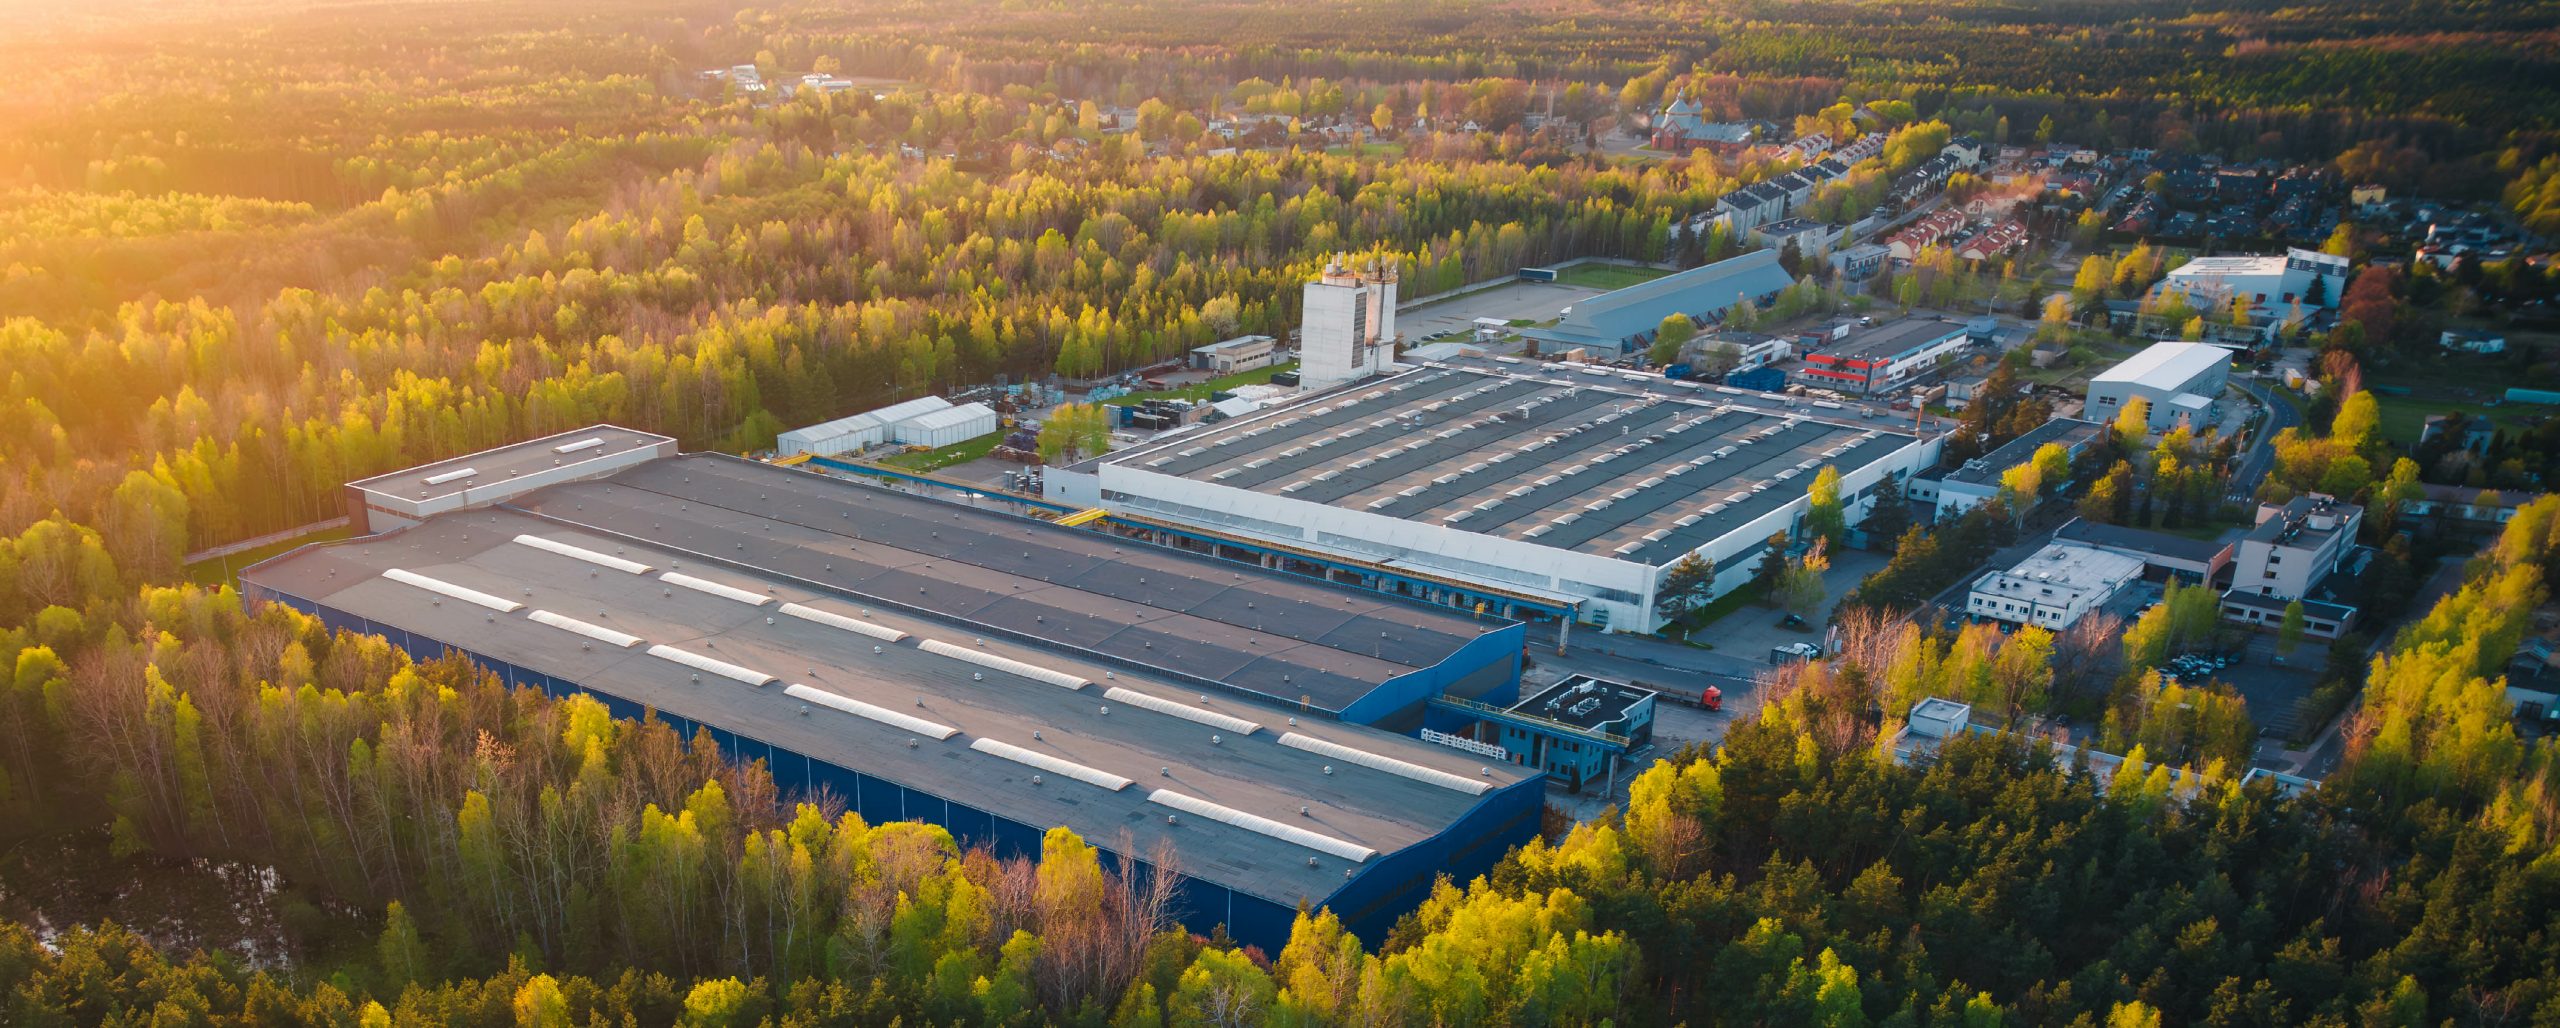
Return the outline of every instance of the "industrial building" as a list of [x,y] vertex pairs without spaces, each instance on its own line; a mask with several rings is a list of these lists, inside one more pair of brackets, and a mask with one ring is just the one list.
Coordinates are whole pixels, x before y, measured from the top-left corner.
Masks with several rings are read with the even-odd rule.
[[2305,608],[2305,634],[2316,638],[2331,639],[2351,628],[2359,609],[2335,585],[2354,576],[2338,574],[2352,566],[2359,570],[2372,553],[2355,543],[2364,510],[2322,494],[2310,494],[2281,505],[2260,505],[2256,524],[2238,543],[2231,587],[2223,594],[2221,608],[2225,619],[2264,629],[2280,628],[2288,605],[2300,600]]
[[2214,400],[2226,389],[2231,351],[2205,342],[2158,342],[2092,378],[2087,387],[2086,415],[2093,420],[2113,421],[2134,398],[2147,402],[2149,431],[2162,433],[2183,423],[2197,432],[2214,423]]
[[[827,791],[870,821],[925,820],[1004,855],[1035,853],[1046,828],[1066,825],[1122,862],[1145,866],[1164,845],[1174,852],[1186,923],[1277,951],[1300,904],[1331,907],[1366,937],[1378,937],[1443,874],[1478,874],[1535,832],[1545,776],[1372,726],[1419,727],[1427,700],[1506,707],[1517,700],[1522,624],[1427,607],[996,512],[717,454],[646,459],[607,477],[550,486],[500,505],[445,513],[384,533],[303,548],[242,573],[249,596],[301,608],[333,628],[380,634],[420,659],[459,651],[513,684],[594,695],[624,717],[652,712],[686,734],[706,729],[732,759],[765,761],[786,791]],[[541,458],[543,441],[467,457],[474,466],[506,467]]]
[[[1657,693],[1629,684],[1602,681],[1586,675],[1573,675],[1520,702],[1510,710],[1482,718],[1485,728],[1499,729],[1504,759],[1536,769],[1576,790],[1587,782],[1599,780],[1613,788],[1618,764],[1629,751],[1646,745],[1651,739]],[[1558,732],[1560,724],[1573,731]]]
[[2135,557],[2145,563],[2145,579],[2157,581],[2178,580],[2190,585],[2213,583],[2232,563],[2236,547],[2234,543],[2197,539],[2075,518],[2056,530],[2054,539]]
[[1715,564],[1717,595],[1743,584],[1772,536],[1795,532],[1808,506],[1806,487],[1824,464],[1837,468],[1849,521],[1862,521],[1878,482],[1934,464],[1938,445],[1841,403],[1753,395],[1733,388],[1588,366],[1544,365],[1496,358],[1417,367],[1387,379],[1358,383],[1046,473],[1049,499],[1191,530],[1260,550],[1272,560],[1335,559],[1369,565],[1357,580],[1433,600],[1521,615],[1505,598],[1406,578],[1408,571],[1566,606],[1586,623],[1648,631],[1659,625],[1654,596],[1668,567],[1693,553]]
[[1317,279],[1304,284],[1302,297],[1300,372],[1302,386],[1310,391],[1385,373],[1392,369],[1397,332],[1394,326],[1399,275],[1391,261],[1362,266],[1338,256]]
[[2051,542],[2010,570],[1985,574],[1975,581],[1967,600],[1966,613],[1975,617],[2063,631],[2114,596],[2119,590],[2142,577],[2143,561],[2118,553],[2074,544]]
[[1257,369],[1276,363],[1279,353],[1278,340],[1266,335],[1248,335],[1193,348],[1190,352],[1192,368],[1222,375]]
[[2011,469],[2030,462],[2046,444],[2061,444],[2069,456],[2076,458],[2104,429],[2097,423],[2072,419],[2053,419],[1985,454],[1959,466],[1927,477],[1934,487],[1934,519],[1949,519],[2000,494],[2003,475]]
[[2284,255],[2213,256],[2195,258],[2169,271],[2152,291],[2156,298],[2178,297],[2193,309],[2210,312],[2229,310],[2235,298],[2248,303],[2253,310],[2289,306],[2299,301],[2304,307],[2334,307],[2340,301],[2348,278],[2348,258],[2291,247]]
[[487,506],[551,485],[604,476],[647,461],[676,454],[677,444],[671,437],[602,424],[347,483],[342,490],[351,525],[361,532],[382,532],[419,523],[432,515]]
[[823,456],[852,453],[883,444],[941,447],[997,432],[1001,420],[994,410],[982,403],[954,404],[939,396],[926,396],[866,412],[778,434],[775,451],[785,456],[802,453]]
[[1726,312],[1743,301],[1765,305],[1793,283],[1774,250],[1760,250],[1581,300],[1572,305],[1553,327],[1525,329],[1522,334],[1544,350],[1559,351],[1576,347],[1613,357],[1649,347],[1665,318],[1677,314],[1708,325],[1722,320]]
[[1828,389],[1864,396],[1888,392],[1913,381],[1971,343],[1965,324],[1931,320],[1910,319],[1870,328],[1856,329],[1844,336],[1809,343],[1798,353],[1802,360],[1796,371],[1797,380],[1810,387]]

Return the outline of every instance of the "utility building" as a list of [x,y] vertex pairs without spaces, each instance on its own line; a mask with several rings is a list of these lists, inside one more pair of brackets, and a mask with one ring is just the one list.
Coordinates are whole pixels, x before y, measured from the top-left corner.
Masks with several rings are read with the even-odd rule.
[[1382,262],[1364,266],[1350,263],[1348,258],[1337,256],[1320,277],[1304,286],[1301,331],[1301,384],[1310,391],[1387,373],[1393,368],[1398,275],[1392,263]]
[[[380,634],[420,659],[458,651],[517,685],[594,695],[624,717],[653,713],[686,734],[706,729],[732,759],[765,761],[786,791],[828,790],[870,821],[925,820],[1005,856],[1035,853],[1046,828],[1068,826],[1127,866],[1172,847],[1186,923],[1277,951],[1300,904],[1330,907],[1366,937],[1380,937],[1442,874],[1476,875],[1536,831],[1543,775],[1371,726],[1372,721],[1418,726],[1430,697],[1501,706],[1516,701],[1523,628],[985,510],[723,456],[677,456],[343,542],[306,547],[244,571],[247,594],[310,612],[332,628]],[[471,456],[474,465],[509,466],[520,447]]]

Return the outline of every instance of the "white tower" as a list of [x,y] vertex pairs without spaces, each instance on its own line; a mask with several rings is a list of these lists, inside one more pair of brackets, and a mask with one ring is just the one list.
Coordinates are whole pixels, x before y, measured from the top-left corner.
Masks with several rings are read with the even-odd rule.
[[1303,389],[1318,390],[1390,371],[1394,357],[1397,272],[1393,264],[1382,259],[1365,267],[1352,265],[1348,259],[1337,254],[1319,278],[1304,285],[1301,336],[1301,379]]

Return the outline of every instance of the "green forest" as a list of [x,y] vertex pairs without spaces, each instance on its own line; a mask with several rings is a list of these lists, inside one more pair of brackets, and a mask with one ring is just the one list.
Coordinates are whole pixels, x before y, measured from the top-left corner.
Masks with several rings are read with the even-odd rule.
[[[1928,635],[1892,616],[1935,587],[1881,581],[1846,653],[1782,673],[1716,752],[1682,752],[1637,779],[1625,807],[1527,846],[1482,880],[1446,882],[1386,938],[1357,938],[1310,910],[1279,953],[1177,931],[1163,890],[1107,872],[1093,841],[1053,831],[1036,858],[1002,859],[921,824],[869,824],[657,723],[506,686],[459,660],[429,662],[187,578],[187,554],[336,517],[345,480],[600,421],[665,432],[691,450],[754,451],[784,429],[982,381],[1114,375],[1235,334],[1293,328],[1299,285],[1337,251],[1393,256],[1413,297],[1576,256],[1679,260],[1708,248],[1675,227],[1775,165],[1604,151],[1586,131],[1687,95],[1716,116],[1821,125],[1862,104],[1891,119],[1898,167],[1954,132],[2329,163],[2387,150],[2393,187],[2509,205],[2528,220],[2560,210],[2560,5],[2544,0],[1733,2],[1013,2],[253,3],[0,0],[0,427],[0,844],[69,843],[97,864],[48,869],[64,878],[221,864],[269,869],[288,905],[285,958],[162,948],[138,926],[0,924],[0,1024],[769,1025],[983,1024],[2560,1025],[2560,768],[2507,724],[2498,678],[2560,570],[2560,500],[2533,504],[2370,664],[2340,772],[2298,798],[2241,779],[2219,696],[2162,693],[2181,714],[2109,708],[2115,770],[2018,735],[1961,740],[1920,768],[1889,759],[1898,714],[1916,695],[1959,695],[1994,708],[2060,690],[2128,696],[2074,671],[2071,641]],[[836,75],[853,88],[785,97],[701,73],[743,65],[775,84]],[[1240,113],[1271,117],[1256,145],[1233,146],[1208,125]],[[1342,124],[1393,135],[1392,146],[1329,146]],[[2124,644],[2154,648],[2174,626],[2167,606]],[[1950,532],[1947,553],[1997,547]]]

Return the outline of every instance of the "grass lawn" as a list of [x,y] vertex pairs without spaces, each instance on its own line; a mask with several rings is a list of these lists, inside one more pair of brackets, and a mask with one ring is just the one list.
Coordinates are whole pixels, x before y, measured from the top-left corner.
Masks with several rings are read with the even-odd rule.
[[[2456,412],[2487,418],[2502,428],[2519,428],[2555,412],[2542,405],[2499,402],[2508,386],[2523,384],[2513,364],[2504,358],[2430,354],[2426,359],[2400,359],[2381,369],[2368,371],[2364,381],[2377,400],[2383,434],[2397,443],[2414,444],[2427,416]],[[2406,388],[2408,395],[2393,395],[2384,390],[2394,387]]]
[[2397,443],[2413,445],[2417,442],[2426,417],[2456,412],[2475,417],[2486,417],[2501,427],[2519,427],[2536,415],[2550,413],[2552,409],[2535,405],[2504,404],[2494,407],[2485,404],[2423,399],[2411,396],[2393,396],[2375,393],[2381,430],[2385,438]]
[[1366,142],[1357,144],[1337,144],[1326,147],[1326,153],[1362,157],[1400,158],[1405,152],[1405,145],[1400,142]]
[[1296,361],[1286,364],[1258,369],[1208,380],[1198,384],[1167,390],[1129,393],[1106,402],[1117,404],[1133,403],[1149,399],[1173,399],[1206,400],[1216,391],[1231,390],[1239,386],[1267,384],[1275,373],[1296,369]]
[[910,452],[883,458],[877,463],[912,471],[929,472],[986,457],[1002,440],[1003,432],[999,431],[947,446],[923,452]]
[[1663,277],[1671,273],[1660,269],[1598,263],[1587,263],[1566,268],[1560,273],[1558,281],[1566,285],[1613,290],[1627,287]]
[[206,586],[234,584],[233,579],[239,571],[257,562],[310,544],[349,538],[356,534],[353,526],[340,526],[230,555],[187,565],[183,570],[189,581]]

